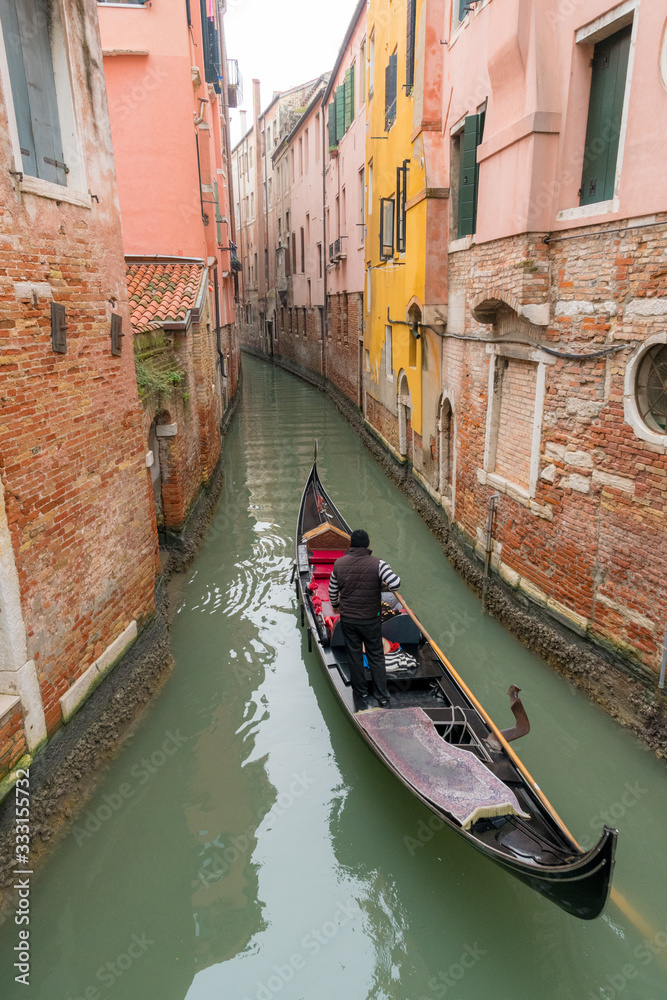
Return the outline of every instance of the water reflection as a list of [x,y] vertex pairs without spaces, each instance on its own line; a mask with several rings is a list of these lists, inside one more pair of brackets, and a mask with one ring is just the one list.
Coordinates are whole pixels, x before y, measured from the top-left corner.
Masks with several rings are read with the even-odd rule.
[[[323,480],[349,520],[368,526],[374,549],[400,572],[406,596],[496,720],[511,723],[506,692],[511,681],[520,685],[534,730],[520,743],[520,755],[579,838],[595,837],[608,813],[620,829],[616,884],[644,920],[649,938],[667,930],[662,853],[667,817],[664,765],[486,616],[444,558],[433,537],[325,398],[288,375],[246,359],[243,404],[226,445],[224,491],[204,546],[191,572],[172,583],[174,673],[104,777],[77,824],[33,883],[33,956],[30,996],[39,1000],[77,1000],[93,988],[112,1000],[433,1000],[438,997],[560,1000],[603,1000],[614,991],[628,1000],[659,1000],[665,993],[667,934],[648,949],[628,912],[610,904],[603,919],[586,925],[569,917],[491,864],[450,831],[429,829],[429,814],[379,762],[347,722],[298,626],[291,573],[296,512],[317,436]],[[26,995],[12,986],[14,927],[0,928],[0,978],[3,998]]]

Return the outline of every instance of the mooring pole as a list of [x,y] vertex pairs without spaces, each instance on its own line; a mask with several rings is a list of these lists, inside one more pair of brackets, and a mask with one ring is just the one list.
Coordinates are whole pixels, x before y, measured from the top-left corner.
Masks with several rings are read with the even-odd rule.
[[493,545],[493,525],[496,502],[500,495],[496,493],[492,495],[489,501],[489,506],[486,537],[486,545],[483,584],[482,607],[485,611],[488,590],[490,565]]
[[660,690],[665,688],[665,680],[667,669],[667,629],[665,635],[662,655],[660,676],[659,685]]

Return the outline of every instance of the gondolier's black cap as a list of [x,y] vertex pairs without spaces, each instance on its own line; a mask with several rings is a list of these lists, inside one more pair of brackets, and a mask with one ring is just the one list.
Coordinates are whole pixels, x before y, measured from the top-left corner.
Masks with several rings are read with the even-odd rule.
[[363,529],[357,529],[352,532],[350,544],[351,547],[369,547],[369,534]]

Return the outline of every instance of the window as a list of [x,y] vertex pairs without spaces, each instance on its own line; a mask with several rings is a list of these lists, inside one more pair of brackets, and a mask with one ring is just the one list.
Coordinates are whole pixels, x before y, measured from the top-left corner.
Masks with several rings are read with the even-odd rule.
[[484,471],[504,483],[512,483],[528,497],[535,495],[539,474],[543,407],[546,383],[546,368],[556,359],[540,360],[530,348],[516,348],[493,345],[489,368],[487,421],[484,457]]
[[368,167],[368,206],[367,210],[370,217],[372,213],[373,197],[373,163],[374,162],[370,161]]
[[367,348],[364,352],[365,364],[365,369],[368,373],[371,369],[370,360],[370,352]]
[[393,125],[396,119],[397,95],[397,54],[395,51],[390,57],[389,62],[385,70],[385,131],[389,131]]
[[301,272],[305,274],[305,232],[303,226],[300,229],[300,252]]
[[374,69],[375,47],[374,31],[371,35],[369,45],[369,85],[368,90],[369,98],[372,97],[374,86]]
[[406,94],[412,90],[414,84],[416,28],[416,0],[407,0],[407,19],[406,42]]
[[321,129],[320,116],[318,112],[315,119],[315,160],[319,162],[321,150]]
[[456,29],[461,23],[464,20],[470,9],[470,0],[453,0],[452,15],[452,31]]
[[309,167],[309,129],[306,129],[304,135],[304,169],[307,174]]
[[308,212],[306,215],[306,246],[309,247],[310,245],[310,216]]
[[299,155],[299,173],[302,177],[304,170],[303,144],[303,137],[299,137],[298,149]]
[[401,253],[405,252],[406,246],[406,199],[407,173],[409,169],[409,162],[406,158],[403,162],[402,167],[397,168],[396,190],[397,194],[396,231],[396,248],[397,252]]
[[[4,39],[16,127],[16,167],[25,175],[65,187],[69,184],[84,191],[87,187],[79,163],[66,52],[59,40],[63,34],[57,5],[53,11],[48,0],[0,0],[0,22]],[[70,169],[78,176],[68,177]]]
[[294,274],[298,273],[297,272],[297,255],[296,236],[294,232],[292,234],[292,269]]
[[638,368],[635,394],[640,417],[650,430],[663,434],[667,434],[667,346],[663,344],[651,347],[646,351]]
[[628,25],[621,30],[596,44],[594,50],[582,179],[580,194],[580,206],[612,199],[614,194],[620,135],[626,85],[632,26]]
[[323,307],[319,307],[320,327],[320,339],[324,340],[325,336],[325,312]]
[[485,111],[479,114],[466,117],[460,143],[460,152],[458,186],[458,237],[475,234],[476,230],[477,207],[479,175],[479,166],[477,162],[477,147],[482,141],[484,127]]
[[364,103],[366,98],[366,42],[365,40],[360,44],[359,57],[359,63],[360,67],[359,78],[359,104],[361,107]]
[[394,198],[381,199],[380,204],[381,211],[380,216],[380,259],[385,260],[393,258],[394,252],[394,215],[395,207]]
[[370,314],[371,308],[371,283],[372,273],[371,266],[370,262],[367,266],[366,295],[366,310],[368,314]]
[[293,184],[295,180],[295,153],[294,148],[291,148],[290,153],[291,175],[291,180]]
[[250,196],[250,218],[254,218],[255,213],[254,204],[254,192],[252,192]]
[[317,243],[318,267],[318,277],[321,278],[323,277],[323,264],[322,247],[322,243]]
[[390,325],[386,325],[385,330],[385,368],[387,379],[393,379],[393,362],[392,339],[392,328]]
[[341,235],[346,232],[346,189],[344,186],[341,191],[342,201],[341,224]]
[[307,300],[308,306],[312,306],[312,297],[311,280],[309,277],[307,280]]

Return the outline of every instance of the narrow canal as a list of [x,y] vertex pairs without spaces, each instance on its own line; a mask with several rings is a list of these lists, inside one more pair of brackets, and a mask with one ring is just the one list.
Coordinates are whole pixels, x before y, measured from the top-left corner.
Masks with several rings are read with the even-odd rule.
[[[667,992],[666,781],[665,765],[487,617],[449,565],[435,540],[401,493],[389,482],[330,403],[315,390],[280,371],[246,358],[242,404],[226,444],[224,492],[203,549],[190,571],[172,584],[174,672],[130,739],[108,768],[92,800],[33,882],[31,927],[32,965],[29,989],[12,982],[16,927],[8,922],[0,931],[2,995],[44,1000],[272,1000],[434,1000],[438,997],[561,1000],[623,996],[629,1000],[661,1000]],[[350,522],[368,527],[374,548],[403,576],[403,593],[498,723],[511,725],[506,692],[510,682],[521,686],[533,729],[517,749],[580,842],[591,845],[609,818],[620,830],[615,885],[635,914],[610,902],[603,917],[588,924],[569,917],[481,857],[449,831],[429,831],[429,814],[380,764],[347,723],[299,629],[290,578],[298,500],[311,462],[314,438],[319,438],[322,479]]]

